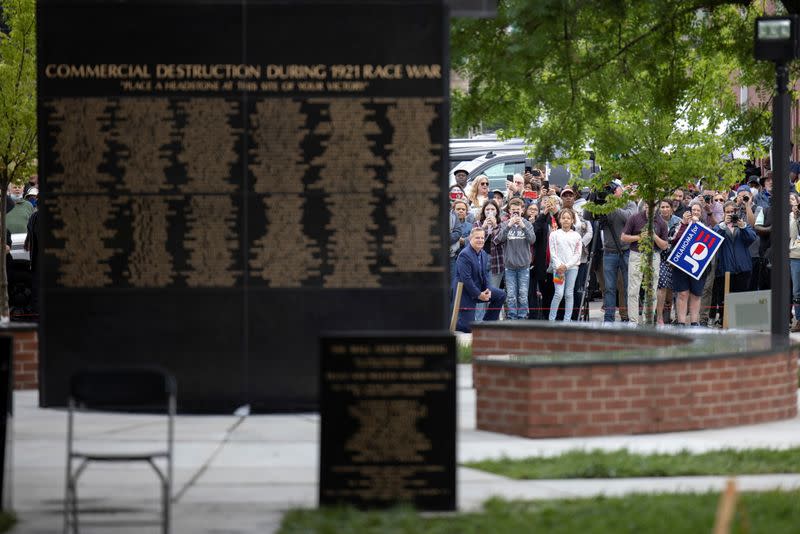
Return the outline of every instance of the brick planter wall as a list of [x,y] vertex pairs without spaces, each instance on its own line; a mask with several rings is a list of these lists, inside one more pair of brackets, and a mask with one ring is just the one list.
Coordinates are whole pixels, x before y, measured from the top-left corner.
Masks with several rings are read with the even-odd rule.
[[797,352],[784,346],[770,353],[696,356],[668,360],[596,362],[521,363],[512,359],[479,359],[490,354],[531,354],[553,352],[613,351],[642,348],[641,360],[655,347],[689,343],[691,339],[656,334],[650,337],[638,331],[622,332],[517,330],[473,330],[473,377],[477,395],[477,425],[478,429],[535,438],[661,432],[712,428],[757,423],[794,417],[797,413]]
[[0,329],[0,335],[11,336],[13,340],[13,374],[14,389],[19,390],[38,389],[38,340],[37,325],[32,323],[12,323]]
[[13,336],[14,340],[14,389],[21,390],[38,389],[38,331],[34,328],[30,330],[14,330],[10,332]]

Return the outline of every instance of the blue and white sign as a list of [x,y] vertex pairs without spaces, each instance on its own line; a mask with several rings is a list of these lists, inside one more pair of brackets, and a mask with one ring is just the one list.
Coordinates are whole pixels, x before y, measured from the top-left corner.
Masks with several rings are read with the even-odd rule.
[[710,262],[719,249],[724,237],[699,222],[692,222],[681,237],[679,242],[675,244],[667,260],[670,264],[686,273],[694,279],[699,280]]

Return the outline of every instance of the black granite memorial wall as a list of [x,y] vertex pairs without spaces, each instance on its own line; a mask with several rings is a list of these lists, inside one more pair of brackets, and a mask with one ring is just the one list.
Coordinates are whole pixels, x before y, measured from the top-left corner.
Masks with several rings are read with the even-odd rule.
[[322,330],[444,328],[447,320],[447,231],[445,159],[447,138],[446,18],[439,1],[328,2],[204,1],[38,1],[40,183],[44,254],[40,352],[40,403],[46,407],[64,404],[69,374],[83,365],[117,363],[160,364],[177,376],[181,411],[227,411],[247,402],[256,411],[297,411],[317,408],[318,335]]

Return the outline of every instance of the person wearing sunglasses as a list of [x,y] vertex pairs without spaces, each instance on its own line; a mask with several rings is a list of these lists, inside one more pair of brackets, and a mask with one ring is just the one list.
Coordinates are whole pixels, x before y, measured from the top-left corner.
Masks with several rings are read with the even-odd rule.
[[727,199],[723,194],[717,192],[712,195],[711,206],[711,214],[710,221],[715,225],[721,223],[724,219],[724,213],[723,206]]
[[470,212],[476,220],[480,215],[482,206],[490,199],[489,180],[486,175],[480,175],[473,182],[468,195],[468,199],[470,204]]

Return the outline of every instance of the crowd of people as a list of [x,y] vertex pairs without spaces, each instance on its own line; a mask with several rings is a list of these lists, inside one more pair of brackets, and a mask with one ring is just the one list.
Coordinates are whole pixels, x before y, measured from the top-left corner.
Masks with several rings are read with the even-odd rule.
[[[455,170],[456,184],[450,188],[450,251],[452,298],[456,297],[457,282],[463,283],[456,330],[468,332],[475,321],[535,319],[557,321],[588,319],[588,301],[602,296],[603,321],[701,326],[720,326],[723,320],[725,276],[729,272],[729,292],[770,289],[770,251],[772,184],[771,173],[749,175],[732,189],[719,190],[697,183],[675,190],[670,198],[661,199],[656,205],[651,235],[647,238],[648,206],[636,196],[636,186],[615,178],[602,191],[593,192],[586,188],[550,186],[539,169],[526,168],[525,173],[513,175],[505,190],[489,191],[489,178],[481,174],[470,181],[466,170]],[[725,237],[720,247],[698,281],[666,260],[693,221],[701,223]],[[790,224],[790,267],[793,291],[794,332],[800,331],[800,197],[793,186],[788,201],[791,207]],[[639,247],[644,240],[653,249],[652,276],[654,307],[644,307],[643,274],[646,255]],[[601,217],[583,208],[587,202],[604,203],[610,195],[622,197],[627,190],[629,200]]]
[[[6,269],[9,288],[9,303],[12,308],[12,316],[26,321],[35,320],[38,316],[38,277],[34,274],[38,268],[38,248],[37,237],[39,212],[38,207],[39,190],[38,177],[34,174],[25,185],[10,183],[6,200]],[[12,234],[25,234],[24,249],[29,252],[30,260],[16,262],[11,255]]]

